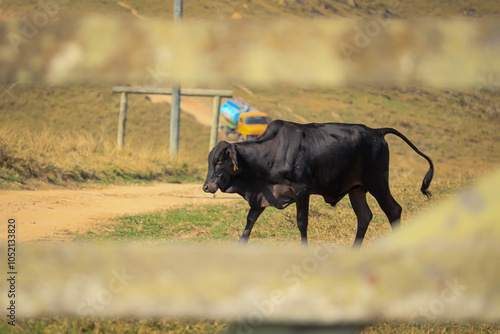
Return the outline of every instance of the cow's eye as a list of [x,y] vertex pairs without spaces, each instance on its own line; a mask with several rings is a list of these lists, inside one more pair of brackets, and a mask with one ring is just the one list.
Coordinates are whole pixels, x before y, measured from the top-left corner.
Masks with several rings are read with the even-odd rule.
[[217,172],[223,169],[222,162],[219,160],[218,160],[214,162],[214,168],[216,172]]

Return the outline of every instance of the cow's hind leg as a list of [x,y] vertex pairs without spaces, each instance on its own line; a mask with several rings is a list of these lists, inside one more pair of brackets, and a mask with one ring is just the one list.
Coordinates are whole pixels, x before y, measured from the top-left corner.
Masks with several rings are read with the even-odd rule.
[[255,223],[265,208],[250,208],[250,209],[247,216],[247,220],[246,224],[245,229],[239,240],[239,245],[241,246],[245,246],[248,242],[249,237],[251,233],[253,227]]
[[388,182],[385,178],[382,183],[381,181],[378,186],[374,187],[368,189],[370,193],[374,196],[381,208],[386,215],[392,227],[393,231],[399,229],[400,225],[400,221],[402,210],[402,208],[396,201],[393,197],[390,191]]
[[308,247],[307,231],[308,225],[309,205],[310,195],[309,190],[305,189],[296,193],[296,198],[297,220],[297,225],[301,235],[301,245],[304,247]]
[[368,227],[370,222],[372,218],[372,213],[367,203],[366,198],[366,190],[359,188],[355,188],[349,192],[349,198],[353,209],[357,217],[357,231],[353,247],[361,246]]

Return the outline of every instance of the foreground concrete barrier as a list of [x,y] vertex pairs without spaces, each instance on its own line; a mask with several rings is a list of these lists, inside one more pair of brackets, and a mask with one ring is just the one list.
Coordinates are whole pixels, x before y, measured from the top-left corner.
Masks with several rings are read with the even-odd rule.
[[37,25],[25,19],[12,22],[0,22],[0,81],[4,83],[27,82],[69,83],[76,82],[130,83],[147,86],[169,84],[173,81],[206,84],[218,84],[236,81],[252,84],[344,85],[349,84],[384,83],[390,85],[420,85],[440,87],[475,87],[482,84],[482,79],[500,76],[500,39],[500,19],[402,21],[380,17],[365,21],[334,20],[245,22],[168,21],[122,20],[115,18],[92,16],[70,21],[45,21]]

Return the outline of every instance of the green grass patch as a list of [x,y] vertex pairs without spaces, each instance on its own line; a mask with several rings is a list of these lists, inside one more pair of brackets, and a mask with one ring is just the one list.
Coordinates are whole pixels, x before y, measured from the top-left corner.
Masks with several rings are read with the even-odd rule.
[[[204,320],[162,319],[117,319],[58,318],[42,318],[17,321],[16,326],[12,327],[4,320],[0,320],[0,333],[31,333],[35,334],[54,333],[158,333],[183,334],[208,333],[212,334],[225,332],[232,327],[231,323],[224,321]],[[500,324],[496,323],[487,324],[471,323],[425,324],[426,323],[414,324],[395,322],[385,322],[363,327],[360,334],[382,334],[389,333],[412,334],[481,334],[500,333]]]
[[[247,202],[241,201],[228,204],[190,206],[137,215],[124,215],[102,223],[98,229],[73,236],[78,241],[112,241],[123,242],[134,241],[160,243],[183,243],[222,244],[232,245],[236,244],[245,226],[248,207]],[[311,243],[321,243],[342,246],[350,246],[354,240],[357,226],[355,215],[347,196],[334,207],[325,203],[320,196],[312,196],[310,206],[310,217],[308,235]],[[300,235],[296,226],[296,209],[294,204],[283,210],[267,208],[254,226],[250,240],[251,244],[300,243]],[[418,191],[419,184],[414,184],[412,178],[394,185],[392,193],[403,208],[403,225],[420,213],[430,208],[437,202],[455,193],[457,188],[465,188],[469,182],[454,184],[439,182],[433,184],[434,198],[430,201]],[[367,246],[384,235],[390,233],[390,226],[384,214],[373,197],[368,194],[368,203],[374,215],[365,240]]]
[[361,334],[380,334],[385,333],[412,334],[420,333],[425,334],[478,334],[483,334],[500,333],[500,324],[496,323],[492,324],[466,323],[433,324],[410,324],[398,322],[388,322],[365,327],[362,331]]
[[201,321],[174,319],[102,319],[59,317],[58,317],[56,318],[42,318],[17,321],[15,328],[8,324],[3,318],[0,322],[0,333],[31,333],[35,334],[56,333],[64,333],[68,334],[77,333],[165,333],[177,334],[214,333],[223,333],[228,329],[228,324],[224,322],[199,320]]

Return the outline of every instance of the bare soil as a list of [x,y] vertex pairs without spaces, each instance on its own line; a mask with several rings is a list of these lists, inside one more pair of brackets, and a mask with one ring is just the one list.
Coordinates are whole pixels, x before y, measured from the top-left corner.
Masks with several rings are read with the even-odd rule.
[[[182,96],[180,104],[181,111],[185,112],[191,115],[195,118],[197,122],[205,126],[211,127],[212,121],[213,98],[207,97],[186,96]],[[148,95],[148,97],[152,103],[171,103],[172,99],[171,95]]]
[[27,190],[9,190],[0,192],[0,218],[4,225],[0,232],[0,244],[7,241],[7,221],[12,218],[16,220],[16,242],[23,243],[36,241],[57,242],[65,242],[72,239],[68,232],[83,232],[97,228],[99,224],[108,219],[119,215],[143,213],[187,205],[216,204],[230,200],[242,199],[234,195],[217,192],[215,196],[202,192],[202,184],[157,184],[153,185],[114,186],[101,189],[64,189],[31,191]]

